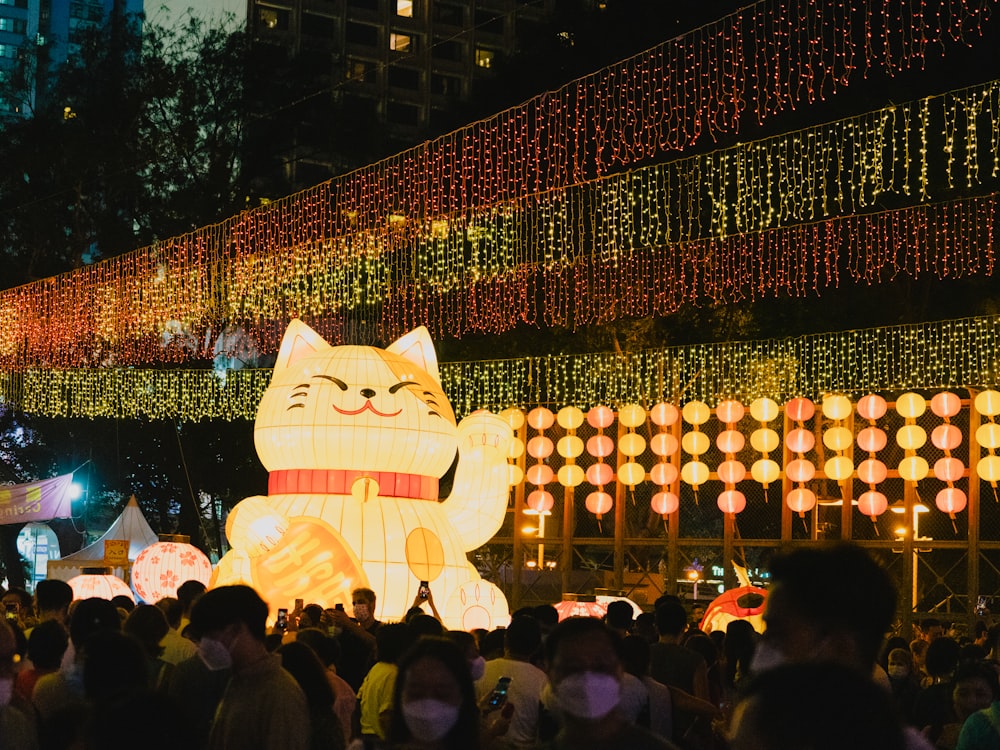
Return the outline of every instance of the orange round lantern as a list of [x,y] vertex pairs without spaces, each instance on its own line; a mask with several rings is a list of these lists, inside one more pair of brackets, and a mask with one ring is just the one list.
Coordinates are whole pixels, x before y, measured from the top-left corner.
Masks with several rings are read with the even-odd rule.
[[675,465],[671,463],[661,462],[653,465],[650,470],[650,481],[659,485],[669,485],[674,483],[677,479],[679,473]]
[[677,422],[680,415],[679,410],[672,404],[662,402],[655,405],[650,411],[649,415],[652,423],[660,427],[670,426]]
[[801,454],[811,451],[815,445],[815,437],[811,431],[802,428],[798,428],[790,431],[786,436],[786,444],[792,452]]
[[933,469],[935,477],[941,481],[950,482],[955,482],[962,478],[965,468],[962,461],[953,457],[943,457],[936,461]]
[[718,467],[717,473],[720,480],[727,484],[735,484],[743,481],[746,475],[746,468],[742,462],[734,460],[723,461]]
[[587,421],[590,426],[596,429],[603,429],[608,427],[614,422],[614,413],[609,407],[601,405],[602,406],[596,406],[589,410],[587,414]]
[[725,424],[734,424],[742,420],[745,413],[745,408],[739,401],[733,400],[724,400],[719,403],[716,408],[716,414],[719,421]]
[[131,578],[133,587],[143,601],[152,604],[165,597],[176,597],[177,588],[183,583],[189,580],[196,580],[207,585],[211,577],[212,567],[208,557],[196,547],[189,543],[189,537],[178,535],[161,535],[158,542],[144,549],[137,557],[132,567]]
[[112,574],[111,569],[103,567],[88,568],[83,569],[82,573],[66,581],[73,590],[73,599],[100,598],[110,600],[117,596],[126,596],[134,602],[135,598],[129,586],[120,578]]
[[887,436],[885,431],[877,427],[867,427],[858,433],[857,440],[859,447],[866,452],[873,453],[884,449],[887,444]]
[[716,442],[717,446],[722,453],[735,454],[743,450],[745,443],[745,438],[743,434],[736,430],[726,430],[719,433]]
[[856,406],[858,414],[863,418],[870,421],[876,421],[885,415],[887,411],[887,403],[884,398],[876,394],[871,394],[863,397],[858,401]]
[[554,504],[554,498],[548,491],[540,490],[533,490],[528,496],[525,501],[526,506],[532,511],[536,513],[546,513],[550,512]]
[[859,464],[857,470],[858,476],[861,481],[868,485],[878,484],[886,480],[887,474],[887,468],[884,463],[876,459],[867,459]]
[[948,451],[957,449],[961,445],[962,439],[962,434],[960,429],[954,425],[950,424],[941,424],[934,428],[931,434],[931,441],[934,446],[941,450]]
[[604,435],[594,435],[587,440],[586,447],[588,454],[592,456],[601,458],[609,456],[614,450],[614,443],[610,436]]
[[530,456],[537,459],[542,458],[546,458],[551,455],[554,449],[553,441],[549,438],[545,436],[535,436],[530,439],[527,444],[527,451]]
[[935,501],[938,509],[953,516],[956,513],[960,512],[965,509],[967,502],[967,498],[965,494],[961,489],[953,487],[942,488],[937,494]]
[[932,398],[930,403],[932,412],[937,416],[943,418],[949,418],[957,415],[961,409],[961,401],[958,395],[951,392],[946,391],[935,394]]
[[801,515],[811,510],[816,504],[816,496],[811,490],[803,488],[798,488],[790,491],[786,499],[788,507],[793,511]]
[[815,475],[815,467],[810,461],[803,459],[796,459],[789,462],[786,468],[786,474],[791,481],[801,483],[807,482],[813,479]]
[[614,474],[614,470],[609,464],[603,463],[595,463],[588,467],[586,471],[586,478],[589,483],[596,486],[607,484],[612,481]]
[[785,409],[788,416],[791,420],[799,422],[807,421],[813,417],[815,413],[815,404],[809,399],[800,397],[792,399],[786,403]]
[[528,482],[539,486],[551,483],[554,477],[554,472],[547,464],[534,464],[528,467],[526,474]]
[[863,493],[858,499],[858,507],[859,511],[873,519],[886,511],[888,506],[887,497],[882,493],[874,490],[870,490]]
[[528,412],[527,419],[528,423],[533,429],[542,430],[551,428],[555,421],[555,415],[549,409],[542,407],[537,407]]
[[608,512],[613,506],[613,499],[610,494],[600,491],[590,492],[585,501],[586,509],[600,518],[604,514]]
[[666,516],[676,511],[679,507],[679,499],[676,494],[669,492],[656,492],[651,499],[651,507],[653,511],[663,516]]
[[746,500],[745,496],[742,492],[735,490],[726,490],[719,494],[717,502],[719,509],[725,513],[740,513],[746,508]]

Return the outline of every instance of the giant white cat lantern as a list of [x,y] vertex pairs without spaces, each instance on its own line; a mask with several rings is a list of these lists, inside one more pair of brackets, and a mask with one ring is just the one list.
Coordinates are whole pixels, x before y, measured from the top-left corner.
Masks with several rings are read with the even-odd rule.
[[[294,319],[284,335],[273,374],[258,411],[254,433],[257,452],[269,475],[268,495],[241,500],[229,516],[226,531],[233,549],[220,561],[211,585],[242,582],[253,586],[274,606],[287,606],[297,598],[331,607],[338,603],[350,604],[351,589],[364,586],[376,591],[378,618],[400,619],[415,599],[420,580],[429,581],[446,626],[454,628],[494,627],[510,619],[506,599],[498,588],[482,579],[465,554],[487,542],[499,529],[506,513],[509,484],[506,457],[512,431],[503,419],[484,411],[473,413],[458,424],[441,386],[436,357],[427,329],[418,327],[384,350],[366,346],[331,346],[306,324]],[[437,483],[454,461],[457,448],[459,459],[450,496],[440,502]]]

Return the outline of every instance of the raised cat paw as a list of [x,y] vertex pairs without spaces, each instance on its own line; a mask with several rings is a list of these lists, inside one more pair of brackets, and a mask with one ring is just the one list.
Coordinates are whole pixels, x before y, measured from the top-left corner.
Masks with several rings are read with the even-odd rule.
[[473,413],[461,420],[458,427],[459,450],[463,453],[475,451],[483,451],[488,455],[494,454],[505,462],[508,448],[513,436],[512,430],[505,420],[485,410],[480,410]]

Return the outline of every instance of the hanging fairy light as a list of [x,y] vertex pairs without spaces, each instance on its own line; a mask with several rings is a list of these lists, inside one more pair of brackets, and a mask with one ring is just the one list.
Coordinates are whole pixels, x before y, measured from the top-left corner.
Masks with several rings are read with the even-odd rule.
[[965,509],[967,502],[967,498],[963,490],[955,486],[955,482],[965,476],[965,464],[950,453],[961,445],[962,437],[961,431],[949,421],[961,411],[961,400],[956,394],[948,391],[943,391],[934,395],[930,402],[931,411],[944,421],[931,432],[931,441],[934,446],[943,451],[944,456],[936,461],[933,470],[935,478],[946,483],[946,487],[942,488],[936,495],[935,502],[939,510],[948,514],[957,533],[955,514]]
[[708,480],[710,473],[709,467],[699,459],[710,448],[710,440],[704,432],[700,431],[699,427],[707,422],[711,414],[709,407],[703,402],[695,400],[685,404],[682,410],[683,421],[692,426],[691,430],[685,433],[682,437],[681,443],[683,450],[691,456],[692,460],[684,463],[681,469],[681,478],[694,489],[696,503],[698,500],[698,488]]
[[998,499],[997,492],[997,484],[1000,480],[1000,457],[995,452],[1000,445],[1000,426],[996,422],[995,418],[1000,412],[1000,392],[990,389],[978,393],[974,400],[974,405],[977,412],[988,419],[977,430],[976,437],[980,446],[987,449],[988,454],[980,458],[977,464],[977,473],[981,479],[990,483],[995,499]]
[[777,462],[770,458],[770,454],[779,447],[780,441],[778,433],[766,425],[779,416],[779,405],[769,397],[762,397],[754,400],[750,405],[751,417],[759,423],[760,427],[752,432],[750,438],[751,446],[757,451],[761,453],[761,457],[754,462],[751,467],[751,476],[763,486],[765,503],[767,499],[767,490],[770,484],[776,481],[780,475],[780,468]]
[[787,494],[786,503],[791,510],[798,513],[801,518],[816,505],[816,497],[813,491],[804,486],[815,477],[815,465],[805,458],[805,454],[813,450],[815,443],[815,435],[803,426],[805,422],[812,419],[815,413],[815,405],[809,398],[799,397],[787,402],[785,406],[786,417],[796,426],[785,435],[785,444],[792,453],[796,454],[796,458],[789,462],[785,469],[786,476],[798,485]]
[[586,480],[597,489],[589,493],[584,506],[597,517],[599,527],[603,515],[611,510],[613,503],[613,497],[604,490],[604,486],[614,480],[614,470],[603,460],[614,452],[614,443],[610,437],[604,434],[604,430],[614,423],[614,413],[608,406],[598,405],[589,410],[587,414],[587,421],[590,426],[597,430],[597,434],[590,437],[586,444],[587,453],[598,460],[586,470]]
[[887,434],[875,423],[887,413],[888,406],[884,398],[877,394],[869,394],[859,400],[856,407],[859,415],[868,422],[868,426],[859,431],[857,438],[858,446],[869,456],[858,464],[857,471],[859,479],[868,485],[868,489],[858,498],[858,510],[871,519],[877,535],[878,531],[876,519],[889,508],[886,496],[876,487],[887,478],[887,468],[883,462],[877,458],[877,453],[887,446]]
[[660,488],[651,499],[651,509],[661,515],[665,523],[670,514],[676,512],[679,507],[679,498],[673,488],[679,476],[675,461],[670,460],[678,455],[679,444],[671,429],[678,421],[681,412],[673,404],[662,402],[655,405],[650,411],[649,417],[651,422],[658,427],[658,431],[650,440],[650,449],[659,460],[650,469],[650,480]]
[[634,504],[634,490],[636,486],[645,480],[645,470],[635,459],[646,450],[646,440],[636,432],[636,428],[644,424],[647,416],[644,408],[637,404],[628,404],[619,409],[619,423],[628,430],[619,437],[618,448],[620,454],[626,456],[628,460],[619,467],[617,473],[618,481],[628,487],[630,496]]
[[926,459],[915,452],[926,443],[926,431],[916,421],[926,410],[926,401],[920,394],[908,392],[901,395],[896,402],[896,412],[905,419],[904,425],[896,431],[896,443],[903,449],[905,454],[898,467],[900,477],[916,485],[928,475],[930,467]]
[[735,514],[743,511],[746,506],[745,494],[736,489],[736,485],[746,477],[746,469],[743,463],[737,460],[735,456],[743,449],[745,442],[743,434],[736,429],[736,425],[743,418],[745,411],[744,407],[738,400],[722,400],[716,407],[716,416],[726,428],[717,435],[716,445],[726,458],[717,468],[717,475],[725,485],[717,500],[718,507],[722,512]]

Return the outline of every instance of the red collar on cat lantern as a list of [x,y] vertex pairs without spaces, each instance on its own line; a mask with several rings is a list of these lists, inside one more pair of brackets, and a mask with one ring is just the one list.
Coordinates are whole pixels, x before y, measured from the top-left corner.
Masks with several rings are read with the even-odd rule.
[[404,498],[430,500],[438,501],[439,481],[437,477],[405,473],[353,470],[334,470],[296,469],[269,472],[268,495],[297,494],[352,494],[352,487],[358,479],[373,479],[377,483],[379,495]]

